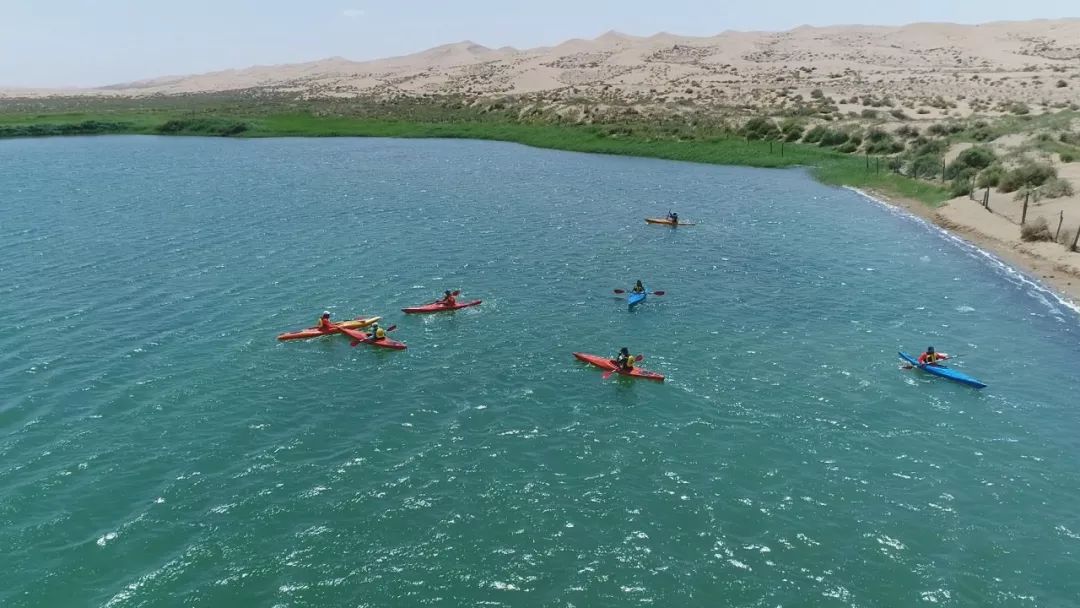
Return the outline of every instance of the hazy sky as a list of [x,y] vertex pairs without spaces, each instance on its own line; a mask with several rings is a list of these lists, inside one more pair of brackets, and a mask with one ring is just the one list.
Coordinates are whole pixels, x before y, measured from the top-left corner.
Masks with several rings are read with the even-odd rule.
[[362,60],[410,53],[446,43],[468,39],[492,47],[508,45],[523,48],[555,44],[572,37],[594,37],[610,29],[646,36],[661,31],[690,35],[711,35],[726,30],[782,30],[800,25],[869,24],[901,24],[923,21],[977,22],[1080,16],[1079,0],[819,0],[726,1],[717,0],[395,0],[0,0],[0,86],[92,86],[166,75],[312,60],[336,55]]

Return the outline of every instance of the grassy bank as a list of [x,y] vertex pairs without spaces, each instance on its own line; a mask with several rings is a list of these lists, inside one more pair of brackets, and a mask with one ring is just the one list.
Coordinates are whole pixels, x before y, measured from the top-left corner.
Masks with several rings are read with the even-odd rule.
[[22,107],[17,111],[0,111],[0,138],[64,135],[127,134],[188,135],[246,137],[318,137],[343,136],[419,138],[461,138],[513,142],[536,147],[579,152],[648,157],[682,161],[770,168],[808,166],[822,183],[875,189],[935,205],[949,198],[947,190],[942,186],[901,176],[888,170],[884,159],[846,154],[816,145],[749,140],[719,129],[670,122],[586,125],[514,122],[501,115],[451,115],[443,120],[398,120],[388,117],[317,115],[307,112],[280,112],[281,108],[246,110],[242,107],[221,107],[192,112],[161,108],[90,111],[37,112]]

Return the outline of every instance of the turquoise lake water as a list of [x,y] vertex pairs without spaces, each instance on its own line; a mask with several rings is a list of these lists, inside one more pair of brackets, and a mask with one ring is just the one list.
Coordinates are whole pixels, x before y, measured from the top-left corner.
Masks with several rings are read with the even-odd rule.
[[[768,171],[563,153],[499,143],[346,139],[234,140],[190,138],[106,137],[0,141],[0,607],[63,606],[1073,606],[1080,602],[1080,366],[1080,317],[1046,291],[977,250],[851,191],[821,187],[800,171]],[[277,333],[310,326],[324,308],[341,317],[381,314],[409,351],[379,351],[338,337],[279,344]],[[929,344],[961,356],[956,366],[991,385],[981,392],[898,367],[897,349],[916,353]],[[668,375],[663,384],[612,377],[572,359],[573,350],[609,355],[622,345],[645,354],[642,366]],[[484,305],[444,316],[406,317],[397,311],[457,288]],[[666,293],[630,312],[611,292],[638,279]],[[671,208],[698,226],[674,230],[642,222]]]

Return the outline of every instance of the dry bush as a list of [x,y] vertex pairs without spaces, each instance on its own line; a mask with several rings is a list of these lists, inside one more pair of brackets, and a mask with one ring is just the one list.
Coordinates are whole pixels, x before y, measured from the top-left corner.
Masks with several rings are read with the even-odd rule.
[[1053,241],[1053,234],[1050,229],[1047,220],[1041,216],[1021,226],[1021,237],[1023,241]]

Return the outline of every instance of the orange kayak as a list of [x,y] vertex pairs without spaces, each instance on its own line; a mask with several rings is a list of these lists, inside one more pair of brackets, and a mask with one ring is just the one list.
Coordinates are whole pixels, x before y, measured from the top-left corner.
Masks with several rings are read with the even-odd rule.
[[340,327],[351,329],[358,329],[366,327],[380,320],[381,317],[359,317],[356,319],[339,323],[336,329],[328,330],[324,330],[314,327],[294,332],[289,332],[281,334],[276,339],[280,341],[307,339],[340,333]]
[[665,378],[663,375],[638,368],[627,370],[620,369],[612,360],[605,357],[583,353],[575,352],[574,357],[581,361],[609,371],[613,371],[618,374],[630,377],[648,379],[663,382]]

